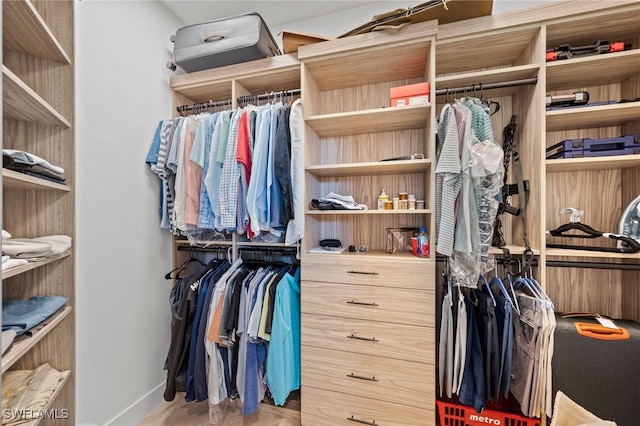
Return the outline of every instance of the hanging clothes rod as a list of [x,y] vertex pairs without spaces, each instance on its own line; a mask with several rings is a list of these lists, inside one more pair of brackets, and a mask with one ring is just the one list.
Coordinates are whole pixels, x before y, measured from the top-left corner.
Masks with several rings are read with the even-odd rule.
[[537,84],[538,78],[534,77],[532,78],[500,82],[483,84],[481,83],[471,85],[452,88],[436,89],[436,96],[468,92],[472,92],[493,89]]
[[206,247],[195,246],[185,245],[178,245],[177,248],[178,251],[182,251],[205,252],[218,252],[230,250],[231,246],[214,246],[214,245]]
[[[290,90],[286,90],[256,95],[247,95],[241,96],[236,99],[238,105],[250,102],[256,102],[260,100],[274,99],[280,97],[288,97],[300,95],[302,91],[299,89],[294,89]],[[226,106],[230,106],[233,104],[232,99],[225,100],[213,102],[213,101],[180,106],[177,107],[177,112],[182,116],[184,112],[191,111],[204,111],[211,108]]]
[[273,99],[280,97],[285,97],[296,96],[301,94],[301,89],[293,89],[291,90],[286,90],[256,95],[247,95],[238,97],[237,100],[238,104],[243,104],[248,102]]
[[191,111],[204,111],[211,108],[226,106],[232,106],[232,99],[220,101],[214,102],[206,102],[189,105],[177,106],[177,112],[182,116],[184,112]]
[[636,271],[640,270],[640,264],[621,264],[602,262],[569,261],[565,261],[547,260],[546,265],[549,267],[556,267],[579,268],[592,269],[615,270],[627,270]]

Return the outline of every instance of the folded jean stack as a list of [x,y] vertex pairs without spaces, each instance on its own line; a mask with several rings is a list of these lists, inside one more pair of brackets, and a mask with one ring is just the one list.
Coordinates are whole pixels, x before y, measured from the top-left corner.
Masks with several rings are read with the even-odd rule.
[[52,164],[40,157],[34,154],[28,152],[10,149],[3,149],[3,168],[19,172],[28,175],[65,185],[66,181],[65,172],[63,168]]

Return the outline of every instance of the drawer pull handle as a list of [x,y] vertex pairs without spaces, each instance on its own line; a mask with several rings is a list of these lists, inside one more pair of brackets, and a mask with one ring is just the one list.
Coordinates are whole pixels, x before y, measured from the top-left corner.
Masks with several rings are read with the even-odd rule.
[[347,338],[361,340],[365,341],[378,342],[378,341],[375,337],[369,338],[362,337],[356,336],[352,334],[353,335],[346,336]]
[[353,417],[353,414],[351,417],[347,418],[347,420],[362,424],[374,426],[379,426],[379,424],[375,422],[375,420],[371,422],[363,420],[358,419]]
[[358,305],[369,306],[379,306],[378,304],[374,302],[370,303],[364,302],[358,302],[353,300],[345,302],[348,304]]
[[375,376],[370,378],[370,377],[361,376],[351,373],[346,376],[348,377],[363,380],[369,381],[373,381],[378,382],[379,380],[375,378]]
[[347,271],[347,273],[352,274],[373,275],[378,275],[380,274],[376,272],[362,271],[355,271],[351,270],[353,271]]

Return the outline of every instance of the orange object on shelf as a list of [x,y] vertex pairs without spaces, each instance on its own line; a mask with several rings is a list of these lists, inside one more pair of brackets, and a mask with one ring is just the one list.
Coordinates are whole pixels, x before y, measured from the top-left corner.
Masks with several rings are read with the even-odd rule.
[[390,88],[390,102],[392,107],[399,106],[420,105],[429,103],[430,99],[430,82],[424,82],[409,85],[394,87]]

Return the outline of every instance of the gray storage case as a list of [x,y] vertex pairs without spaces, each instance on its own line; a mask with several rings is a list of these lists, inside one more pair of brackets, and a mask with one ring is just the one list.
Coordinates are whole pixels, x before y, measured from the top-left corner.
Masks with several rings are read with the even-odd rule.
[[206,23],[187,26],[179,29],[171,39],[174,43],[174,60],[167,63],[167,68],[175,70],[177,65],[187,72],[192,72],[260,59],[281,54],[279,48],[261,16],[254,12],[224,18]]

